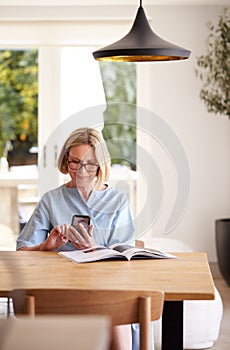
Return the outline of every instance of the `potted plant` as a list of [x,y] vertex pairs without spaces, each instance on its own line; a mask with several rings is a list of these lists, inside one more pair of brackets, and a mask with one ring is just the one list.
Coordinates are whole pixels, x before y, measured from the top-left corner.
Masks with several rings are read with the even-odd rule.
[[[204,84],[200,92],[200,97],[206,105],[208,111],[220,115],[227,116],[230,120],[230,19],[228,18],[227,9],[225,9],[223,15],[220,16],[216,26],[209,22],[208,23],[209,33],[207,43],[207,53],[197,58],[197,64],[196,75],[202,80]],[[223,218],[221,219],[217,219],[215,223],[216,245],[218,262],[220,270],[228,285],[230,285],[230,218]]]

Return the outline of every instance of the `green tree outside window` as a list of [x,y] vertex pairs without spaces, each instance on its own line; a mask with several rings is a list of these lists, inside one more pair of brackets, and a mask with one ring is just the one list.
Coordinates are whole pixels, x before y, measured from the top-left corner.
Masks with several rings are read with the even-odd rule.
[[37,146],[38,132],[38,50],[2,50],[0,53],[0,156],[5,155],[4,152],[6,153],[11,141],[19,141],[23,142],[27,141],[32,146]]
[[[134,171],[136,168],[136,107],[136,67],[134,63],[103,62],[99,62],[105,94],[108,107],[104,114],[104,122],[103,135],[107,143],[112,160],[112,164],[116,164],[129,165]],[[112,102],[116,102],[114,106]]]

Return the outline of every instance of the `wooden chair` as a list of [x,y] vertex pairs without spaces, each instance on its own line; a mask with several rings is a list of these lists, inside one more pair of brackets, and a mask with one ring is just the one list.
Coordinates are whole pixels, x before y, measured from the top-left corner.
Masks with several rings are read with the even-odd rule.
[[135,240],[135,246],[139,248],[144,248],[144,241],[140,240]]
[[164,300],[164,292],[160,291],[150,291],[146,293],[139,291],[124,291],[102,290],[50,289],[16,289],[11,292],[11,297],[13,301],[14,310],[16,317],[20,315],[27,315],[31,316],[40,315],[71,315],[75,314],[101,315],[105,315],[110,317],[113,326],[134,323],[140,323],[140,350],[150,350],[150,321],[157,320],[162,316]]

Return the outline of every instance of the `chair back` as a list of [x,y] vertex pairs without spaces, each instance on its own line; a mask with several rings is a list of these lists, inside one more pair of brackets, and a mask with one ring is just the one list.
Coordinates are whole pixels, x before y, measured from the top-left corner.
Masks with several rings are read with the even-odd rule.
[[140,323],[140,349],[150,349],[150,321],[158,320],[162,316],[164,300],[164,292],[160,291],[151,291],[147,292],[137,291],[91,290],[60,289],[16,289],[11,292],[11,297],[13,301],[14,311],[16,316],[25,315],[33,316],[38,315],[74,315],[78,314],[97,315],[104,315],[108,316],[114,326],[119,325],[135,323]]

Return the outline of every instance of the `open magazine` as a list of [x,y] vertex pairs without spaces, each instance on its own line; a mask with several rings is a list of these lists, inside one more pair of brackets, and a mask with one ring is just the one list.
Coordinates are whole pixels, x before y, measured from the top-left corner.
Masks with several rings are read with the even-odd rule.
[[112,245],[108,248],[102,246],[98,246],[91,248],[86,248],[88,249],[77,251],[79,250],[73,251],[59,252],[59,254],[74,262],[80,263],[97,261],[111,259],[120,259],[124,260],[139,259],[159,259],[176,258],[176,256],[162,251],[149,248],[139,248],[134,246],[121,244],[120,243]]

